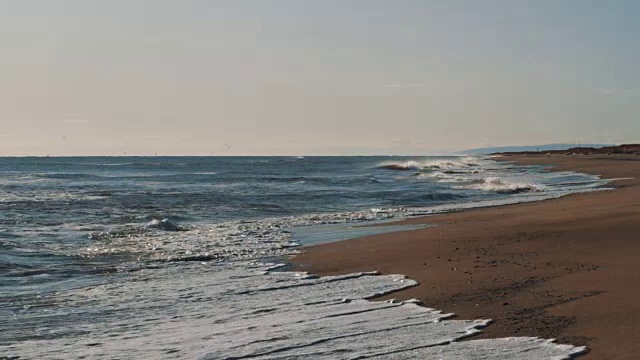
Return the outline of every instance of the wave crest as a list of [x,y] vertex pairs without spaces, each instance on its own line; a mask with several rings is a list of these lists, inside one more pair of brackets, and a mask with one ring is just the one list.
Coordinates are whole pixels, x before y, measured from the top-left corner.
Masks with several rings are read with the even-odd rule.
[[473,181],[472,179],[464,176],[465,172],[453,172],[452,174],[446,171],[436,171],[431,173],[421,173],[417,175],[417,179],[426,179],[441,183],[452,183],[469,182]]
[[417,170],[423,168],[422,164],[416,161],[404,161],[406,162],[395,163],[391,163],[380,165],[379,168],[391,170]]
[[410,170],[426,170],[447,169],[462,168],[475,167],[480,165],[476,158],[466,157],[468,158],[446,159],[425,162],[423,161],[412,160],[397,162],[385,162],[378,166],[378,167],[383,169],[405,171]]
[[543,192],[544,188],[542,185],[527,183],[510,182],[510,181],[496,177],[489,177],[484,179],[482,183],[468,186],[466,188],[482,190],[488,191],[492,191],[503,194],[514,194],[530,192]]

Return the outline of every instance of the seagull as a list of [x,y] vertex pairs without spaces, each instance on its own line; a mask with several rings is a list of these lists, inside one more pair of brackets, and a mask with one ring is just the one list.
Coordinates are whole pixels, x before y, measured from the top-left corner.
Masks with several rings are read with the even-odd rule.
[[62,139],[67,140],[67,137],[66,136],[62,136]]

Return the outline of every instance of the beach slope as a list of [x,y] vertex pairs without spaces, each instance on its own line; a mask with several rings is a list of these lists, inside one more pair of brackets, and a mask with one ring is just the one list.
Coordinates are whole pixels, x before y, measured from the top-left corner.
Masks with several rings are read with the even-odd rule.
[[616,189],[574,195],[540,202],[471,210],[462,212],[408,219],[400,223],[430,223],[438,226],[416,230],[392,233],[308,247],[292,260],[299,269],[321,275],[331,275],[362,271],[378,270],[384,273],[401,273],[419,281],[420,286],[386,296],[402,299],[418,298],[427,306],[454,313],[465,319],[489,318],[495,321],[480,337],[535,336],[546,338],[557,338],[559,342],[587,346],[591,349],[584,359],[637,359],[640,355],[640,223],[640,155],[529,155],[505,157],[501,159],[524,164],[553,164],[555,170],[570,170],[600,175],[604,178],[617,179],[609,184]]

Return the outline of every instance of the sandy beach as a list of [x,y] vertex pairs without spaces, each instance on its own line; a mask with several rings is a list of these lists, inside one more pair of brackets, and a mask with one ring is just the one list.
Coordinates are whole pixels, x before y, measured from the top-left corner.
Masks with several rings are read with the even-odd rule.
[[589,346],[590,352],[580,359],[638,359],[640,353],[640,155],[528,155],[502,157],[503,160],[526,164],[554,164],[554,170],[570,170],[600,175],[604,178],[617,179],[609,184],[616,189],[574,195],[538,202],[471,210],[462,212],[408,219],[399,223],[429,223],[437,226],[416,230],[385,234],[309,247],[292,259],[299,269],[321,275],[331,275],[362,271],[378,270],[383,273],[401,273],[419,281],[420,285],[385,297],[403,299],[416,298],[422,300],[426,306],[457,314],[462,319],[490,318],[495,321],[479,337],[534,336],[557,339],[561,343]]

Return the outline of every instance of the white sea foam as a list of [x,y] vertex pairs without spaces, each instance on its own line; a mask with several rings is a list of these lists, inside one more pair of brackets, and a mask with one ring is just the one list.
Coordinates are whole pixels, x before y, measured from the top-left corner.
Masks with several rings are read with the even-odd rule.
[[384,168],[392,170],[415,170],[420,169],[424,167],[424,166],[421,162],[410,160],[412,161],[396,162],[385,162],[379,165],[382,168]]
[[[218,265],[193,263],[189,265],[143,270],[133,274],[134,278],[125,280],[116,276],[103,285],[40,298],[20,315],[31,317],[29,323],[38,325],[34,339],[33,328],[26,326],[13,328],[15,337],[25,336],[31,339],[0,347],[3,354],[35,358],[73,358],[86,357],[112,359],[123,358],[282,359],[307,358],[330,359],[352,359],[368,357],[389,358],[500,358],[511,357],[528,359],[563,358],[582,352],[584,348],[557,344],[534,338],[513,338],[459,343],[455,341],[476,334],[489,320],[450,320],[451,315],[417,305],[413,302],[369,302],[366,298],[413,286],[415,282],[400,275],[378,275],[365,273],[328,277],[308,277],[286,272],[267,272],[249,263]],[[49,329],[48,317],[66,319],[63,328]]]
[[[31,300],[28,308],[8,306],[5,321],[11,321],[12,343],[4,341],[0,333],[0,354],[28,358],[116,358],[287,359],[302,358],[351,359],[367,357],[381,359],[433,358],[438,359],[565,359],[585,351],[585,347],[576,347],[530,337],[457,341],[479,332],[489,320],[459,320],[413,302],[372,302],[364,299],[413,286],[417,283],[400,275],[379,275],[374,272],[325,277],[293,272],[280,272],[281,265],[268,266],[261,262],[295,253],[299,243],[292,241],[291,228],[301,226],[385,220],[469,208],[539,200],[565,195],[570,192],[547,189],[497,200],[440,205],[424,208],[395,208],[350,212],[283,217],[246,221],[232,221],[215,224],[198,224],[175,231],[159,231],[159,223],[127,225],[92,234],[85,249],[78,250],[76,245],[57,243],[43,245],[56,255],[99,257],[105,254],[121,254],[126,261],[100,285],[40,295]],[[483,181],[471,186],[484,186],[491,191],[512,190],[519,183],[506,179],[487,181],[473,172],[481,159],[456,159],[455,163],[421,164],[424,175],[440,172],[441,179],[456,177]],[[593,191],[596,184],[578,191]]]
[[[476,340],[460,343],[456,341],[479,332],[489,320],[451,320],[450,315],[409,302],[371,302],[364,299],[417,285],[402,275],[378,275],[374,272],[325,277],[293,272],[279,272],[280,265],[269,266],[256,263],[262,259],[292,254],[299,244],[292,242],[289,230],[292,226],[374,220],[449,210],[445,206],[420,209],[373,209],[369,211],[290,217],[252,221],[236,221],[191,228],[183,232],[149,232],[143,227],[99,237],[83,255],[90,256],[110,252],[136,255],[148,265],[123,268],[100,285],[41,296],[33,300],[29,308],[14,309],[14,316],[23,320],[12,327],[14,339],[26,340],[0,346],[0,353],[31,358],[126,358],[285,359],[302,358],[351,359],[369,357],[384,359],[429,358],[464,359],[475,358],[562,359],[583,352],[585,348],[556,344],[536,338],[519,338]],[[496,204],[477,203],[469,206],[487,206]]]
[[458,173],[450,174],[452,173],[447,173],[439,171],[434,171],[436,172],[422,173],[418,174],[416,178],[420,179],[435,180],[436,182],[449,183],[455,183],[468,182],[473,181],[473,178],[469,176],[471,174]]
[[541,192],[545,190],[544,186],[539,184],[515,182],[497,177],[490,177],[483,179],[482,183],[469,185],[465,188],[499,192],[497,193],[513,194],[529,192]]
[[25,201],[37,202],[60,201],[88,201],[104,199],[107,196],[83,194],[81,193],[59,192],[26,191],[22,191],[18,193],[5,192],[0,195],[0,203],[16,202]]
[[73,244],[68,245],[56,243],[43,244],[53,253],[68,256],[98,256],[102,254],[130,254],[146,261],[191,261],[202,259],[220,261],[232,261],[281,256],[295,251],[295,245],[291,243],[291,229],[295,227],[388,220],[420,215],[426,215],[472,208],[494,206],[536,201],[559,197],[572,193],[593,191],[598,190],[597,185],[602,185],[605,181],[595,182],[591,186],[569,191],[550,189],[543,191],[529,191],[538,187],[530,185],[499,181],[460,186],[478,186],[490,191],[518,192],[521,194],[501,199],[453,203],[424,207],[372,209],[363,211],[317,214],[225,222],[216,224],[199,224],[194,227],[182,228],[180,232],[149,232],[147,227],[134,224],[93,233],[89,236],[93,241],[88,247],[80,250]]
[[456,158],[424,161],[422,160],[410,160],[398,162],[381,162],[378,167],[393,170],[423,170],[465,168],[480,166],[483,161],[483,158],[464,157],[466,158]]

